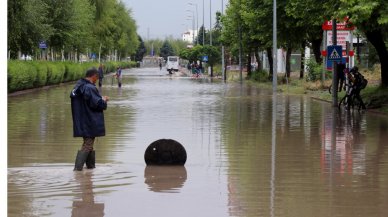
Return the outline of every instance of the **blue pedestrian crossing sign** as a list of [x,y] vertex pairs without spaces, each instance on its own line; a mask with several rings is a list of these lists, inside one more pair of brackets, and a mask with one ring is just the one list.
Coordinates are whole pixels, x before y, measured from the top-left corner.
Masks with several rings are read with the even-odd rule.
[[203,56],[202,59],[203,62],[208,62],[208,56]]
[[341,61],[342,59],[342,46],[334,45],[330,46],[327,47],[328,55],[328,60],[331,61]]

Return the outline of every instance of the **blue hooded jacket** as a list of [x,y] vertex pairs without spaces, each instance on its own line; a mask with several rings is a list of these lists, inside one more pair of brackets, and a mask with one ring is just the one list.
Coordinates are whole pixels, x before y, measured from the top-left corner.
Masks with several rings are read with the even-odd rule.
[[107,104],[102,98],[98,91],[97,87],[92,83],[86,79],[82,78],[83,79],[78,80],[72,91],[70,95],[71,100],[71,104],[73,123],[73,137],[94,137],[105,136],[105,130],[104,117],[103,110],[106,110]]

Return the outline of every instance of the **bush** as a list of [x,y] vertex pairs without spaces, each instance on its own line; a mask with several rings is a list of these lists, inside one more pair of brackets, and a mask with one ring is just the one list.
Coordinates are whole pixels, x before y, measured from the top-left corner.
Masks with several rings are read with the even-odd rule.
[[316,60],[311,59],[309,60],[307,60],[306,65],[307,72],[306,81],[314,81],[321,80],[322,78],[322,71],[323,66],[315,61]]
[[83,77],[85,73],[83,72],[85,71],[83,65],[78,64],[69,62],[68,61],[65,65],[65,71],[64,78],[63,82],[72,81],[79,79]]
[[8,74],[7,78],[8,82],[8,92],[14,92],[12,91],[22,90],[34,87],[34,83],[36,79],[37,75],[37,69],[29,62],[13,60],[8,62],[7,72]]
[[[98,63],[94,62],[81,63],[65,62],[32,61],[9,60],[7,67],[8,92],[10,93],[21,90],[57,84],[64,82],[68,82],[77,80],[85,76],[85,73],[89,68],[94,67],[98,68]],[[118,66],[125,68],[131,68],[136,66],[136,62],[108,62],[104,63],[106,72],[115,72]]]
[[65,71],[65,67],[63,63],[61,62],[46,62],[48,71],[47,76],[47,84],[49,85],[62,83],[64,75]]
[[36,68],[37,72],[37,74],[36,78],[34,82],[34,87],[41,87],[46,85],[47,83],[47,65],[40,61],[38,62],[33,62],[32,65]]
[[261,82],[265,82],[269,81],[268,76],[268,72],[264,70],[256,70],[252,72],[251,75],[249,79]]

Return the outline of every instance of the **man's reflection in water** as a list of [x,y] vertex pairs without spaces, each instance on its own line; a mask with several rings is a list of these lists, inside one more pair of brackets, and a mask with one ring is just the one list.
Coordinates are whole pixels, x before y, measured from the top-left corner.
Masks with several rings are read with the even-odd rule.
[[93,174],[92,171],[84,171],[86,172],[81,172],[75,173],[75,178],[79,185],[81,192],[81,201],[73,201],[72,212],[72,217],[103,217],[104,215],[104,204],[102,203],[94,203],[93,186],[92,178]]
[[187,178],[187,174],[186,170],[184,166],[146,166],[144,173],[145,183],[149,186],[149,190],[156,192],[165,192],[178,193],[180,188],[182,188]]

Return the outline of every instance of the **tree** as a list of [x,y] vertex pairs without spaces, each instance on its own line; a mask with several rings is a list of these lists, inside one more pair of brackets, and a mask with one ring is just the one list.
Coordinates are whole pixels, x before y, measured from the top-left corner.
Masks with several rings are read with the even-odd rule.
[[170,41],[165,40],[161,48],[160,49],[160,56],[164,58],[166,61],[168,56],[175,56],[175,53],[170,43],[168,42]]
[[351,21],[359,30],[363,32],[368,40],[375,48],[378,54],[380,60],[381,68],[381,76],[382,86],[388,87],[388,53],[386,43],[388,43],[388,2],[385,0],[357,0],[349,1],[341,0],[340,10],[336,14],[340,17],[349,16],[349,21]]
[[64,46],[67,41],[70,41],[70,35],[69,33],[73,31],[74,26],[72,20],[73,15],[74,17],[74,1],[60,1],[44,0],[48,6],[48,14],[51,16],[48,16],[47,22],[52,28],[52,34],[49,35],[48,41],[49,47],[59,50]]
[[130,17],[131,11],[126,9],[124,4],[121,2],[117,3],[114,8],[115,13],[113,15],[114,29],[110,32],[112,32],[113,39],[114,41],[112,49],[118,50],[120,57],[126,57],[131,55],[135,53],[138,46],[139,45],[138,36],[136,32],[136,26],[135,21]]
[[209,76],[213,77],[213,68],[214,64],[220,61],[221,59],[221,54],[220,49],[219,49],[215,46],[206,45],[202,47],[201,52],[201,56],[208,56],[208,62],[206,62],[210,65],[211,69],[211,75]]
[[65,41],[64,45],[67,49],[68,52],[75,48],[80,52],[85,52],[88,48],[92,48],[93,44],[96,44],[95,39],[93,36],[93,26],[94,22],[93,20],[95,12],[95,8],[93,8],[90,4],[89,0],[78,0],[74,2],[73,9],[73,13],[69,21],[71,28],[67,33],[69,35],[69,39]]
[[142,39],[141,36],[138,35],[138,39],[140,43],[137,49],[133,59],[136,61],[140,61],[140,63],[143,59],[143,58],[147,51],[146,52],[146,48]]
[[324,17],[330,17],[330,13],[331,15],[337,6],[336,4],[326,4],[319,0],[289,0],[285,8],[286,13],[296,19],[295,26],[303,27],[303,31],[306,34],[301,41],[301,44],[310,43],[313,50],[314,56],[317,63],[322,63],[322,60],[320,51],[320,47],[323,39],[323,35],[322,24],[324,21]]
[[8,34],[7,38],[8,48],[11,58],[17,58],[19,51],[25,54],[33,54],[34,50],[37,49],[39,41],[47,39],[52,34],[53,30],[51,26],[47,24],[48,10],[48,5],[42,0],[8,0],[8,15],[7,13],[8,21]]
[[[198,32],[198,36],[197,34],[198,40],[198,44],[200,45],[209,44],[210,38],[210,36],[204,27],[205,26],[201,26]],[[205,37],[203,37],[203,34],[206,34],[204,35]],[[204,42],[203,38],[206,40]]]
[[111,54],[114,50],[118,51],[119,55],[124,57],[128,55],[134,54],[138,44],[137,31],[135,22],[131,15],[131,11],[125,8],[124,4],[120,1],[116,0],[70,0],[66,1],[50,0],[8,0],[8,49],[12,58],[17,58],[18,52],[20,51],[25,54],[32,54],[34,50],[38,51],[39,42],[43,40],[47,42],[49,49],[54,59],[60,49],[63,55],[70,52],[73,56],[77,53],[98,52],[102,54]]

